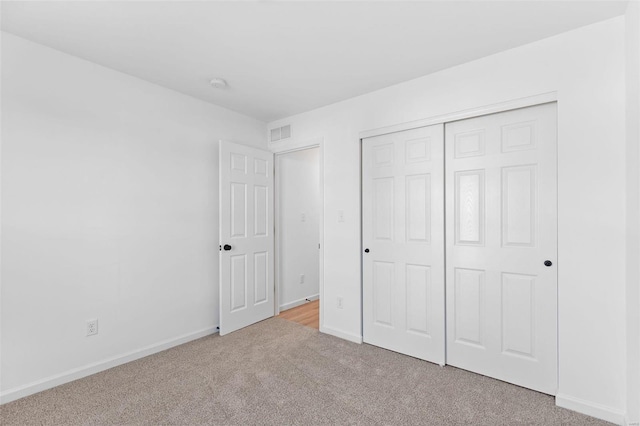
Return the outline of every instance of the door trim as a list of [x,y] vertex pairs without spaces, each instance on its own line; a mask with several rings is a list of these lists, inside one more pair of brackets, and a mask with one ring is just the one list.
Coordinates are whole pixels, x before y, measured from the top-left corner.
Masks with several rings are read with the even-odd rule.
[[390,133],[394,133],[437,124],[444,124],[455,121],[522,108],[558,101],[557,91],[545,93],[487,105],[453,112],[417,120],[365,131],[359,132],[359,137],[361,144],[363,139]]
[[319,291],[318,295],[319,303],[319,323],[321,331],[324,323],[323,305],[324,277],[324,159],[323,148],[324,142],[323,138],[318,138],[300,144],[299,146],[284,148],[286,147],[270,146],[269,148],[274,154],[274,227],[275,249],[274,261],[275,265],[274,269],[275,273],[275,293],[274,300],[276,317],[280,312],[279,300],[281,268],[280,262],[281,256],[281,244],[279,233],[281,226],[279,207],[280,198],[279,191],[280,178],[278,168],[281,156],[291,153],[315,148],[319,148],[319,170],[320,174],[319,179],[320,190],[319,223],[319,241],[320,247],[318,251],[319,257]]

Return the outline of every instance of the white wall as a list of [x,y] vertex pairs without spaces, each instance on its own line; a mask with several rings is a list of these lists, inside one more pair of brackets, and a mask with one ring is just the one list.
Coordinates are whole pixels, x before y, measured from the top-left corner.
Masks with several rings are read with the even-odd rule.
[[[112,364],[144,353],[139,351],[213,332],[218,324],[218,139],[225,139],[264,148],[266,129],[264,123],[4,33],[2,39],[2,317],[1,392],[5,401]],[[99,318],[99,335],[85,338],[85,319]]]
[[[278,200],[279,204],[278,208],[279,270],[279,301],[281,311],[304,303],[306,298],[316,298],[319,292],[319,250],[320,190],[319,147],[278,155],[276,165]],[[304,275],[304,283],[300,282],[300,275]]]
[[[271,123],[269,127],[291,124],[298,146],[314,138],[324,138],[325,251],[322,331],[357,341],[361,338],[361,316],[359,132],[549,92],[557,91],[559,122],[559,345],[559,404],[618,422],[623,420],[626,403],[625,282],[625,76],[624,17],[618,17],[355,98]],[[337,210],[344,210],[345,223],[337,223]],[[344,309],[337,309],[337,297],[344,298]]]
[[640,170],[638,166],[640,162],[640,3],[632,0],[628,5],[626,13],[626,84],[627,102],[626,106],[627,128],[627,296],[627,373],[627,424],[640,424]]

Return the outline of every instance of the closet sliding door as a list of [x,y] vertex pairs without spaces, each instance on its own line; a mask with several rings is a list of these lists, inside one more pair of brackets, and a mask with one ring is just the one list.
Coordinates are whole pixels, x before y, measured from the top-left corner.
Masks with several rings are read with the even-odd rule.
[[444,228],[444,143],[443,124],[368,138],[362,141],[363,265],[363,339],[367,343],[443,365],[445,361]]
[[557,392],[557,229],[556,103],[536,106],[454,122],[446,125],[446,230],[447,364],[475,372],[549,394]]
[[363,279],[363,338],[365,342],[443,365],[448,364],[552,395],[557,392],[557,203],[556,103],[546,104],[364,139],[362,143]]

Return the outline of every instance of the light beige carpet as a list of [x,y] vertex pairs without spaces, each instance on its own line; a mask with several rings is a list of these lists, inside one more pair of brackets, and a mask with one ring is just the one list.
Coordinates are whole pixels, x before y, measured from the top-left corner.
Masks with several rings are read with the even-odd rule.
[[5,405],[0,407],[1,425],[100,425],[157,424],[196,425],[209,424],[232,425],[396,424],[401,425],[600,425],[605,423],[555,406],[552,397],[451,367],[442,367],[372,346],[353,344],[279,318],[273,318],[224,337],[214,336],[203,338],[166,351]]

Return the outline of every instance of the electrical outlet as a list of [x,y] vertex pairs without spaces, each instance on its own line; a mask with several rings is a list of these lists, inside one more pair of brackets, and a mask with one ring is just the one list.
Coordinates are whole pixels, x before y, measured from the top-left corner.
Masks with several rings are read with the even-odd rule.
[[89,336],[98,334],[98,321],[97,319],[93,319],[91,320],[87,320],[86,325],[86,335]]
[[301,213],[301,222],[306,222],[306,215],[305,213]]
[[338,297],[337,300],[337,308],[339,309],[343,309],[343,299],[342,297]]
[[302,274],[300,276],[300,284],[303,284],[305,281],[305,276],[306,275]]

